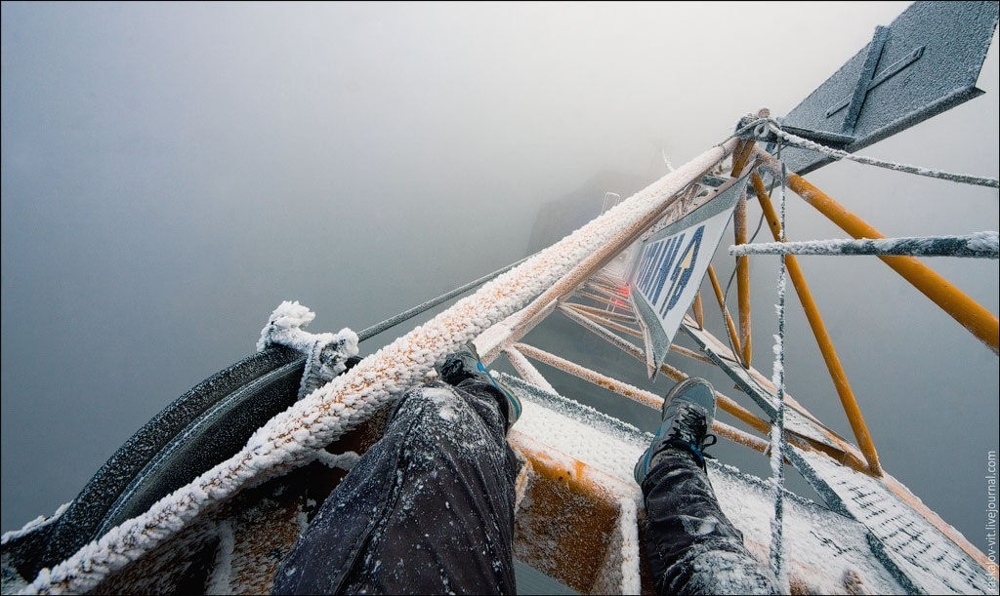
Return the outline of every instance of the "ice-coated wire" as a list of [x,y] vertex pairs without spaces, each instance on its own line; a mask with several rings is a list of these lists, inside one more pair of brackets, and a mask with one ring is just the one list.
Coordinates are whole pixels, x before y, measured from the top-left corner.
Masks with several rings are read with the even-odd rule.
[[953,173],[927,168],[883,160],[867,156],[855,154],[829,147],[793,134],[784,130],[771,119],[767,119],[769,129],[786,142],[792,145],[826,154],[836,159],[846,159],[859,163],[912,174],[951,181],[952,182],[996,188],[1000,188],[1000,181],[995,178],[984,177]]
[[[783,537],[784,489],[784,449],[785,383],[784,366],[786,263],[786,257],[782,254],[780,261],[776,309],[777,313],[778,331],[775,337],[774,351],[775,357],[773,382],[777,389],[777,404],[774,421],[771,430],[771,448],[770,461],[774,494],[774,514],[771,525],[770,564],[782,593],[789,593],[789,581],[786,567],[784,563]],[[786,189],[787,169],[782,161],[780,188],[780,240],[787,240],[786,225]],[[781,146],[779,142],[777,155],[780,160]]]
[[381,333],[434,307],[492,280],[527,260],[530,256],[477,279],[400,313],[383,321],[365,329],[358,333],[358,341],[363,341]]

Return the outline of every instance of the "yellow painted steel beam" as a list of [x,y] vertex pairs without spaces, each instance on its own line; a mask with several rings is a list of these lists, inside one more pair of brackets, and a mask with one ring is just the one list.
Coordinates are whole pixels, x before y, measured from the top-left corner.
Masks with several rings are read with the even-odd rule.
[[[858,450],[835,436],[830,437],[831,441],[840,447],[832,447],[790,430],[786,429],[784,434],[789,442],[803,449],[813,449],[822,451],[835,460],[858,471],[867,472],[867,463],[853,454]],[[639,348],[602,328],[594,322],[566,304],[560,307],[569,318],[641,362],[645,362],[644,354]],[[770,423],[758,417],[729,397],[717,391],[715,395],[719,409],[728,413],[764,435],[769,437],[771,427]],[[552,358],[549,364],[593,383],[584,368],[532,347],[534,356],[544,355]],[[726,436],[739,444],[753,448],[764,453],[766,448],[758,449],[758,442],[766,446],[768,442],[757,439],[748,441],[745,437],[752,436],[733,428]],[[667,363],[661,363],[660,371],[676,382],[686,379],[688,375]],[[829,435],[829,431],[804,410],[791,396],[786,396],[789,405],[817,424],[818,428]],[[708,359],[682,348],[688,355],[712,363]],[[515,348],[508,348],[521,357],[525,357]],[[642,402],[648,405],[654,397],[663,399],[652,395],[649,400]],[[590,370],[589,374],[600,374]],[[750,373],[757,372],[751,368]]]
[[[736,258],[739,326],[742,360],[741,364],[746,368],[750,368],[752,356],[751,314],[750,295],[750,269],[748,255]],[[734,240],[737,245],[746,244],[748,240],[747,227],[747,203],[745,194],[740,197],[734,211]]]
[[[883,474],[877,453],[862,413],[851,388],[846,375],[821,316],[796,259],[794,255],[785,255],[785,262],[789,277],[795,288],[837,392],[859,447],[867,460],[870,473],[878,477]],[[761,176],[755,172],[751,178],[752,184],[775,240],[779,242],[785,241],[778,217],[773,207]]]
[[[878,256],[883,261],[968,330],[995,353],[1000,354],[1000,320],[988,310],[916,258],[905,256]],[[789,187],[807,202],[856,239],[877,239],[886,237],[881,233],[800,176],[791,173],[788,177]]]
[[709,264],[707,271],[721,311],[724,317],[730,340],[733,345],[733,353],[739,360],[742,356],[741,343],[733,320],[726,305],[724,296],[713,266]]
[[733,151],[731,177],[735,178],[739,176],[753,154],[755,146],[755,141],[751,140],[740,140],[737,144]]
[[570,309],[600,325],[625,333],[633,337],[641,339],[644,338],[642,332],[633,328],[614,321],[600,315],[578,308],[580,305],[572,303],[566,303],[565,306]]
[[692,308],[694,315],[694,317],[699,329],[704,329],[704,315],[702,299],[700,290],[698,290],[695,296]]
[[670,347],[671,351],[676,353],[705,363],[714,365],[714,362],[706,356],[700,353],[676,344],[672,344]]
[[582,304],[566,302],[565,304],[572,306],[577,310],[583,312],[596,315],[606,319],[616,320],[620,322],[635,322],[636,318],[631,314],[614,312],[605,310]]

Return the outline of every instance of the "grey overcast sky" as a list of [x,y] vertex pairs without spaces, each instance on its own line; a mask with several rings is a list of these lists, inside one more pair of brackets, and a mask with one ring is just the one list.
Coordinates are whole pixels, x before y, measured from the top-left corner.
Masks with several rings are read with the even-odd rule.
[[[193,385],[251,351],[267,315],[282,299],[297,299],[319,313],[313,331],[362,328],[523,256],[539,205],[573,191],[599,171],[616,171],[653,180],[664,173],[661,151],[677,166],[728,136],[740,116],[764,106],[783,115],[869,41],[876,25],[888,25],[908,3],[305,4],[3,3],[0,41],[2,248],[2,530],[10,530],[69,501],[112,452],[147,420]],[[997,448],[998,358],[874,260],[816,258],[804,263],[887,468],[981,548],[985,548],[986,457]],[[961,188],[838,163],[812,175],[814,181],[889,235],[956,234],[998,228],[997,190]],[[979,84],[988,94],[868,150],[882,158],[989,176],[998,176],[998,59],[995,39]],[[937,259],[929,263],[996,313],[998,300],[998,262]],[[789,389],[818,414],[830,405],[805,399],[812,390],[836,400],[807,341],[788,362]],[[795,239],[845,236],[796,203],[790,203],[789,235]],[[757,339],[758,354],[768,355],[769,337]]]

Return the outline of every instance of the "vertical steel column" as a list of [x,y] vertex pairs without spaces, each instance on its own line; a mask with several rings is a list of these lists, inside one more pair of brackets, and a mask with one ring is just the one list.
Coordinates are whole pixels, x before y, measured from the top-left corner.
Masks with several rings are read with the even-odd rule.
[[704,329],[704,315],[702,299],[700,290],[696,293],[692,308],[694,317],[699,329]]
[[[742,365],[746,368],[750,368],[752,355],[752,343],[750,307],[750,269],[748,256],[744,255],[736,258],[739,326],[742,357]],[[735,245],[747,244],[747,203],[745,193],[739,200],[734,211],[734,235]]]
[[[746,368],[751,367],[752,353],[752,340],[751,323],[749,259],[744,256],[736,258],[738,302],[738,310],[741,351],[741,364]],[[734,211],[734,240],[736,245],[747,244],[747,202],[745,192],[740,198]],[[753,153],[754,142],[749,140],[743,140],[734,151],[731,176],[736,177],[740,175]],[[768,110],[761,110],[757,116],[764,116],[769,115]]]

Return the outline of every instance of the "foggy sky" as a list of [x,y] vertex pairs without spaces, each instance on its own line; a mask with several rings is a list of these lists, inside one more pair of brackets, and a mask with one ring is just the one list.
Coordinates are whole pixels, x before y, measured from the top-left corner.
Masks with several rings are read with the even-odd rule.
[[[619,171],[653,180],[665,173],[661,151],[677,166],[727,137],[741,116],[765,106],[783,115],[869,41],[876,25],[888,25],[908,3],[780,4],[677,3],[620,5],[518,4],[3,4],[0,42],[2,245],[2,530],[10,530],[69,501],[104,461],[141,425],[194,384],[251,352],[267,316],[283,299],[298,300],[320,314],[310,330],[361,329],[523,256],[539,205],[572,191],[599,171]],[[811,257],[802,262],[887,469],[977,545],[985,549],[986,451],[997,449],[998,358],[875,259]],[[998,228],[997,190],[963,188],[844,163],[826,167],[809,178],[889,236],[965,233]],[[987,94],[865,151],[887,159],[992,177],[998,176],[998,59],[995,39],[979,85]],[[787,365],[790,392],[837,429],[848,430],[814,345],[802,342]],[[997,261],[934,259],[928,263],[996,314],[998,293]],[[845,237],[799,202],[789,202],[789,235],[796,240]],[[770,375],[768,325],[760,325],[757,368]],[[774,299],[767,287],[754,295],[766,311]],[[775,257],[754,261],[755,271],[777,267]],[[806,326],[791,301],[789,326]]]

